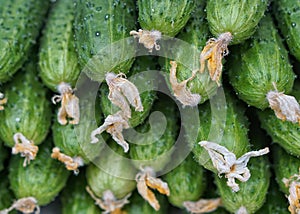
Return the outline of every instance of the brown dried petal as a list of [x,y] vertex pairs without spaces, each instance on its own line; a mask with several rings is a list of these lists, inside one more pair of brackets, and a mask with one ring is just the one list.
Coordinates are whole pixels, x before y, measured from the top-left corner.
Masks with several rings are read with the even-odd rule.
[[183,207],[184,205],[185,209],[191,213],[198,214],[202,213],[206,213],[211,212],[217,209],[222,203],[220,198],[215,198],[217,199],[200,199],[200,200],[195,202],[191,201],[187,201],[183,202]]
[[232,40],[232,36],[231,33],[227,32],[220,35],[217,39],[213,38],[209,39],[202,51],[200,55],[200,73],[203,73],[207,63],[207,66],[210,76],[213,81],[216,81],[217,84],[220,85],[219,81],[222,71],[222,58],[228,54],[228,49],[227,47],[231,40]]
[[28,165],[26,164],[30,164],[30,161],[35,159],[36,156],[38,151],[38,147],[35,145],[34,145],[33,141],[29,141],[22,133],[15,133],[13,137],[15,144],[13,148],[12,149],[12,154],[16,154],[20,153],[21,155],[21,157],[25,157],[23,165],[25,167]]
[[[283,178],[282,181],[285,185],[285,186],[289,188],[289,194],[288,198],[289,204],[289,210],[292,214],[296,214],[300,213],[300,174],[297,174],[293,175],[289,178]],[[300,168],[299,171],[300,173]]]
[[115,114],[111,115],[110,115],[107,117],[102,125],[91,133],[91,139],[92,139],[91,143],[96,143],[99,141],[96,135],[100,134],[104,131],[111,134],[112,138],[120,145],[123,147],[124,151],[124,152],[128,152],[129,148],[128,143],[125,141],[122,133],[123,129],[126,129],[130,127],[127,120],[124,119],[121,112],[120,111]]
[[172,89],[177,100],[179,100],[183,105],[184,106],[197,106],[201,99],[201,96],[198,94],[192,94],[187,88],[187,83],[193,79],[195,77],[194,74],[190,78],[179,83],[178,83],[177,79],[176,74],[177,63],[174,61],[170,61],[171,66],[170,71],[170,81]]
[[40,209],[38,205],[37,206],[37,201],[35,198],[31,197],[25,197],[27,198],[22,198],[14,202],[10,208],[0,211],[0,214],[7,214],[13,210],[15,209],[16,210],[21,212],[25,214],[29,214],[35,212],[33,213],[38,214],[40,213]]
[[4,98],[4,93],[3,95],[0,91],[0,111],[3,110],[4,110],[4,106],[3,105],[7,103],[7,98]]
[[138,32],[133,30],[134,31],[130,31],[130,35],[134,36],[134,38],[139,38],[139,43],[143,44],[145,48],[146,48],[150,51],[148,52],[152,52],[153,48],[155,47],[156,50],[160,50],[160,47],[156,42],[161,39],[161,32],[157,31],[158,30],[153,30],[151,31],[139,29],[139,31]]
[[275,91],[271,91],[267,93],[267,99],[269,103],[271,109],[273,109],[277,118],[278,118],[284,121],[286,120],[295,123],[299,123],[300,125],[300,108],[299,104],[296,99],[292,96],[286,95],[282,92]]

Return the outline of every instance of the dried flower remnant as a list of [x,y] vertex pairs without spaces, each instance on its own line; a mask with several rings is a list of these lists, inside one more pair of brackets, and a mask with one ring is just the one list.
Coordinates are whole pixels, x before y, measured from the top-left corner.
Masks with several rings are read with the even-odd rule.
[[123,129],[126,129],[130,127],[128,123],[128,120],[123,118],[122,113],[121,111],[118,112],[112,115],[110,115],[106,118],[104,123],[98,128],[91,133],[91,139],[92,139],[91,143],[96,143],[100,140],[95,136],[105,131],[110,134],[111,134],[112,138],[121,146],[123,147],[124,151],[124,152],[128,152],[129,148],[129,144],[125,141],[122,133]]
[[79,122],[80,115],[79,108],[79,100],[74,94],[74,92],[70,85],[66,83],[63,82],[58,85],[58,90],[60,94],[61,95],[56,95],[52,97],[52,101],[55,105],[57,102],[61,102],[61,106],[59,109],[57,116],[58,121],[61,125],[65,125],[68,123],[67,118],[71,118],[73,119],[68,122],[71,124],[78,124]]
[[148,52],[152,52],[154,47],[155,47],[156,50],[160,50],[160,47],[156,42],[161,39],[162,36],[160,31],[155,30],[151,30],[151,31],[139,29],[139,31],[138,32],[133,30],[134,31],[130,31],[130,35],[134,36],[134,38],[138,38],[139,39],[139,43],[143,44],[145,48],[146,48],[150,51]]
[[122,110],[124,117],[131,118],[131,112],[129,104],[134,107],[135,107],[135,111],[139,111],[139,112],[143,111],[143,108],[140,97],[139,92],[135,85],[126,79],[122,73],[117,75],[113,73],[107,73],[106,76],[106,81],[109,88],[109,93],[108,97],[111,102]]
[[95,201],[95,204],[99,206],[100,208],[104,210],[103,214],[115,214],[122,213],[121,209],[124,205],[129,203],[128,199],[131,195],[131,193],[130,193],[124,197],[125,198],[119,200],[115,198],[114,194],[109,190],[105,191],[103,194],[102,199],[96,197],[95,195],[90,188],[87,185],[86,190]]
[[229,51],[228,50],[228,46],[232,39],[232,34],[229,32],[225,32],[227,33],[220,34],[218,38],[217,39],[213,38],[209,39],[207,42],[200,55],[200,73],[203,73],[207,63],[207,66],[211,79],[217,83],[219,87],[220,86],[220,82],[219,81],[222,71],[223,66],[222,62],[222,58],[227,55],[228,55]]
[[30,161],[35,159],[36,156],[38,151],[38,148],[35,144],[34,146],[34,142],[29,140],[21,133],[15,133],[13,137],[15,144],[13,148],[12,149],[12,154],[16,154],[20,153],[21,155],[21,157],[25,157],[25,159],[23,165],[25,167],[28,165],[26,164],[30,164]]
[[[289,179],[285,178],[282,179],[282,181],[285,185],[285,186],[289,188],[289,193],[290,195],[288,197],[289,204],[290,204],[288,209],[291,213],[292,214],[299,214],[300,212],[300,175],[298,174],[294,174],[296,175],[292,175]],[[299,168],[299,172],[300,174],[300,170]]]
[[263,149],[256,151],[251,151],[246,153],[237,159],[234,153],[230,152],[227,148],[220,145],[216,143],[206,141],[202,141],[198,143],[207,150],[214,166],[217,170],[220,177],[221,174],[225,174],[225,178],[228,178],[227,185],[235,192],[239,191],[239,185],[234,180],[237,179],[242,182],[246,182],[251,176],[249,169],[247,168],[247,164],[250,158],[253,157],[261,156],[269,152],[269,148],[267,147]]
[[51,158],[56,159],[57,159],[61,162],[64,163],[67,169],[68,170],[75,171],[73,172],[77,175],[79,172],[78,168],[84,165],[84,162],[82,158],[80,157],[73,157],[73,158],[60,152],[60,149],[56,147],[52,149],[52,151]]
[[4,94],[0,92],[0,111],[3,110],[4,110],[4,106],[3,105],[7,103],[7,98],[4,98]]
[[292,96],[286,95],[282,92],[278,92],[278,91],[274,82],[273,84],[275,89],[274,91],[269,91],[266,96],[269,103],[271,109],[274,110],[276,117],[284,121],[289,121],[295,123],[299,123],[300,126],[300,106],[296,99]]
[[187,83],[192,80],[194,79],[195,75],[194,73],[190,78],[179,83],[178,83],[177,79],[176,74],[177,63],[174,61],[170,61],[171,66],[170,71],[170,81],[172,89],[177,100],[179,100],[183,105],[184,106],[197,106],[201,99],[201,96],[198,94],[192,94],[187,88]]
[[237,214],[248,214],[248,213],[247,209],[243,206],[242,206],[234,213]]
[[183,205],[186,210],[190,213],[198,214],[202,213],[206,213],[211,212],[215,210],[220,206],[222,205],[221,198],[218,198],[214,199],[201,199],[197,201],[187,201],[183,202]]
[[143,170],[141,167],[141,171],[136,175],[137,188],[140,195],[157,211],[161,208],[160,207],[159,203],[154,194],[149,188],[155,189],[162,194],[169,196],[170,192],[169,188],[167,183],[163,182],[160,178],[156,178],[156,174],[154,170],[150,167],[145,167]]
[[38,205],[37,206],[37,201],[35,198],[31,197],[25,197],[27,198],[22,198],[16,201],[12,204],[12,206],[7,209],[0,211],[0,214],[6,214],[10,213],[14,209],[21,212],[25,214],[28,214],[33,213],[38,214],[40,213],[40,209]]

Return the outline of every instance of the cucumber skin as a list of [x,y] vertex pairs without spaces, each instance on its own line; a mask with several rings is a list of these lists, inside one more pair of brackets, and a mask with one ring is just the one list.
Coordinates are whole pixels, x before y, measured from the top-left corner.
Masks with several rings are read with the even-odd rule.
[[173,37],[185,26],[190,17],[191,13],[195,6],[195,1],[187,0],[167,0],[163,1],[155,0],[139,0],[137,1],[139,12],[139,16],[138,20],[143,30],[157,30],[164,34],[168,36]]
[[223,206],[230,212],[235,213],[242,205],[246,208],[249,214],[254,213],[262,207],[265,202],[268,189],[270,182],[270,165],[268,161],[265,157],[256,157],[249,160],[248,167],[251,173],[251,176],[248,181],[244,182],[239,182],[240,190],[237,192],[233,192],[230,187],[226,185],[227,179],[223,177],[219,179],[218,175],[215,175],[215,181],[216,185],[221,197]]
[[50,1],[46,0],[45,1],[25,0],[11,0],[9,1],[5,0],[1,0],[0,3],[0,49],[1,47],[0,56],[0,82],[5,82],[11,79],[12,77],[28,58],[31,53],[31,48],[36,42],[37,37],[44,21],[45,16],[49,6]]
[[[131,44],[127,44],[128,41],[123,40],[130,36],[130,30],[135,29],[136,19],[134,0],[125,0],[121,2],[112,0],[102,1],[104,0],[75,0],[75,18],[74,22],[75,40],[75,45],[80,66],[92,80],[99,81],[103,81],[106,72],[112,72],[117,73],[121,72],[127,74],[134,60],[134,58],[127,59],[129,52],[128,47],[135,45]],[[108,50],[114,42],[119,42],[118,46],[123,50],[111,50],[107,53]]]
[[198,164],[193,158],[190,154],[182,163],[170,172],[163,176],[163,181],[167,182],[170,190],[170,196],[168,196],[169,202],[174,206],[181,208],[183,208],[183,201],[195,201],[199,200],[205,189],[206,185],[204,171],[203,167]]
[[62,82],[69,83],[73,88],[80,73],[77,56],[75,49],[75,44],[73,28],[74,14],[73,1],[67,0],[59,0],[58,2],[54,3],[49,16],[47,20],[45,29],[43,30],[43,34],[40,42],[39,59],[39,68],[40,76],[44,84],[52,90],[57,92],[57,86]]
[[269,106],[266,96],[269,91],[274,90],[273,81],[276,85],[278,91],[288,94],[291,92],[294,83],[295,75],[290,64],[287,51],[283,45],[282,41],[274,25],[270,16],[268,15],[261,20],[259,27],[252,40],[247,43],[247,42],[233,50],[237,53],[229,57],[228,64],[228,68],[229,80],[240,99],[247,103],[247,104],[263,110]]
[[241,43],[253,35],[260,20],[263,16],[267,8],[269,1],[267,0],[255,0],[251,1],[239,0],[208,0],[206,9],[207,13],[207,22],[208,20],[210,30],[214,36],[218,37],[221,33],[230,32],[234,38],[230,44],[236,44]]
[[70,174],[61,163],[51,158],[51,152],[52,144],[50,138],[40,146],[39,151],[35,160],[31,162],[27,167],[23,167],[23,158],[17,156],[13,156],[10,161],[9,166],[9,173],[8,175],[10,183],[10,187],[17,198],[18,199],[25,197],[34,197],[38,202],[38,206],[43,206],[49,204],[58,194],[64,187]]
[[283,35],[286,42],[292,55],[294,55],[299,62],[300,58],[300,20],[300,9],[299,11],[300,6],[300,2],[298,1],[280,0],[275,0],[277,1],[273,1],[273,13],[275,17],[278,22],[278,27]]
[[43,85],[37,77],[36,66],[36,62],[33,58],[31,61],[27,62],[21,70],[15,75],[14,79],[3,86],[5,96],[6,96],[9,101],[5,106],[5,110],[0,112],[0,117],[2,118],[0,121],[0,136],[6,146],[13,147],[15,143],[13,139],[13,135],[18,132],[20,132],[28,139],[33,141],[36,146],[42,143],[48,134],[51,123],[52,109],[51,111],[50,103],[47,97],[48,90]]
[[95,204],[95,202],[88,193],[85,188],[87,184],[84,171],[77,176],[70,176],[66,186],[62,192],[60,199],[62,203],[62,214],[68,214],[72,213],[77,214],[100,214],[102,213],[100,208]]

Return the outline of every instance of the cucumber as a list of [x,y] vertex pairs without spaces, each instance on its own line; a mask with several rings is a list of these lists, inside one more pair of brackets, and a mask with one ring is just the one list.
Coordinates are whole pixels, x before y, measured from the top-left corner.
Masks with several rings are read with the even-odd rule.
[[96,200],[96,204],[102,209],[107,212],[116,212],[121,209],[124,205],[129,202],[128,198],[136,187],[134,180],[134,176],[137,172],[131,162],[125,159],[127,156],[122,156],[123,153],[121,148],[116,145],[110,139],[109,145],[103,150],[98,158],[92,163],[88,165],[86,172],[86,177],[88,186],[87,190],[93,199]]
[[278,23],[277,27],[279,28],[288,46],[290,52],[299,62],[300,58],[300,36],[299,38],[300,32],[300,16],[299,12],[300,2],[298,1],[278,0],[273,2],[273,13]]
[[65,170],[63,166],[56,161],[51,158],[51,151],[52,143],[50,137],[41,145],[40,150],[35,161],[24,169],[23,164],[23,160],[17,156],[13,156],[10,161],[9,166],[9,171],[8,178],[9,176],[10,187],[17,199],[21,199],[27,197],[33,197],[37,202],[37,206],[43,206],[50,203],[58,194],[64,187],[70,174]]
[[240,192],[234,192],[227,186],[225,177],[221,178],[215,175],[215,182],[217,186],[223,205],[229,212],[234,213],[247,213],[249,214],[254,213],[261,208],[265,201],[269,185],[270,179],[270,166],[267,159],[264,157],[258,157],[250,160],[248,166],[252,174],[250,178],[247,182],[240,184]]
[[205,189],[206,185],[206,181],[203,167],[198,164],[193,159],[191,153],[181,164],[174,169],[163,176],[163,180],[167,182],[170,189],[170,194],[168,197],[168,201],[174,206],[181,208],[183,208],[183,202],[188,201],[195,201],[199,199],[202,195]]
[[[285,92],[283,93],[288,94],[292,91],[295,75],[289,62],[288,53],[283,45],[277,30],[274,25],[270,16],[268,15],[262,19],[260,23],[257,31],[251,40],[238,47],[234,51],[237,53],[231,57],[229,61],[228,68],[229,79],[231,84],[236,92],[239,98],[246,102],[247,104],[263,110],[269,107],[270,103],[268,102],[267,95],[270,91]],[[273,87],[275,83],[276,88]]]
[[237,0],[208,0],[206,8],[207,15],[207,19],[209,26],[210,30],[214,36],[218,36],[223,33],[230,32],[233,38],[230,44],[236,44],[241,43],[252,36],[256,30],[259,22],[263,16],[270,1],[266,0],[243,1]]
[[21,70],[15,75],[14,79],[3,86],[4,92],[10,101],[7,105],[5,111],[0,112],[1,121],[0,122],[0,136],[6,146],[13,147],[12,153],[16,154],[20,152],[21,156],[25,156],[24,166],[36,157],[35,156],[38,151],[37,145],[41,144],[48,134],[51,122],[51,111],[50,104],[47,98],[47,90],[40,81],[37,76],[36,67],[36,61],[33,57],[31,61],[27,62]]
[[93,130],[97,127],[97,121],[101,121],[102,113],[96,104],[94,112],[93,109],[95,103],[88,98],[92,97],[91,92],[81,97],[80,107],[80,111],[84,112],[86,113],[82,115],[80,123],[77,125],[69,124],[65,126],[61,126],[58,121],[54,121],[52,128],[52,132],[53,140],[55,147],[53,150],[52,157],[58,159],[65,164],[68,170],[72,170],[76,173],[80,172],[79,171],[79,167],[87,164],[101,154],[100,153],[104,146],[103,141],[97,144],[90,144],[90,135]]
[[60,96],[55,96],[53,102],[62,101],[62,106],[58,116],[59,122],[64,126],[67,122],[66,116],[74,119],[69,123],[77,124],[79,121],[79,112],[75,111],[78,109],[78,98],[73,93],[72,87],[74,88],[80,73],[77,56],[74,45],[74,34],[73,30],[74,10],[72,1],[65,0],[61,0],[53,4],[40,42],[39,59],[39,73],[43,83],[53,91],[60,93]]
[[[176,76],[167,75],[168,78],[167,82],[176,98],[184,105],[194,106],[199,103],[203,103],[216,93],[218,85],[212,80],[207,72],[202,74],[198,73],[194,74],[193,71],[199,68],[199,59],[200,51],[205,45],[206,41],[210,35],[207,23],[205,19],[206,15],[204,11],[205,5],[205,1],[196,1],[194,10],[192,12],[190,19],[182,31],[178,34],[177,38],[180,39],[180,43],[176,40],[168,42],[171,44],[167,47],[163,47],[162,51],[166,52],[172,56],[173,60],[177,63]],[[169,74],[171,68],[170,59],[167,58],[161,63],[164,71]],[[176,84],[174,85],[171,81],[170,76],[177,79],[178,82],[184,86],[177,89]],[[185,90],[192,94],[183,97],[176,95]],[[188,80],[190,77],[191,79],[185,83],[182,81]]]
[[8,80],[21,68],[23,64],[28,58],[31,53],[31,49],[36,42],[40,30],[43,24],[45,16],[47,12],[49,5],[50,1],[39,1],[31,0],[27,1],[17,0],[8,1],[4,0],[0,0],[0,30],[1,28],[0,41],[1,52],[0,61],[0,82],[4,82]]
[[101,214],[101,210],[95,204],[95,203],[88,193],[86,192],[85,188],[87,184],[86,182],[85,173],[83,172],[76,176],[70,176],[66,186],[63,190],[61,196],[60,194],[60,198],[62,205],[62,214],[68,214],[72,213],[81,214]]
[[130,203],[125,205],[124,208],[124,214],[142,214],[140,213],[147,214],[163,214],[168,213],[168,210],[169,204],[165,196],[159,194],[157,198],[159,202],[162,205],[160,210],[158,211],[153,210],[153,208],[139,195],[137,191],[134,191],[130,199]]
[[119,1],[111,0],[106,1],[100,0],[75,0],[75,19],[74,24],[75,38],[75,42],[79,63],[84,72],[93,80],[103,82],[106,72],[113,72],[117,73],[121,72],[127,74],[134,60],[133,56],[135,56],[134,46],[130,41],[125,38],[129,36],[129,30],[134,29],[136,20],[134,1],[130,0]]
[[[151,90],[157,88],[157,83],[151,75],[151,70],[155,70],[156,63],[154,58],[151,58],[147,56],[143,56],[137,58],[132,67],[129,75],[128,76],[129,81],[136,85],[138,91],[142,91],[148,88],[150,89],[150,91],[144,91],[140,96],[144,110],[142,112],[134,111],[134,108],[131,108],[132,113],[129,122],[130,127],[135,127],[143,122],[148,115],[155,99],[156,99],[156,92]],[[106,117],[115,113],[120,109],[116,106],[112,104],[108,98],[109,90],[107,84],[102,84],[100,88],[100,105],[104,115]],[[138,73],[144,71],[148,71],[144,73],[140,74]]]

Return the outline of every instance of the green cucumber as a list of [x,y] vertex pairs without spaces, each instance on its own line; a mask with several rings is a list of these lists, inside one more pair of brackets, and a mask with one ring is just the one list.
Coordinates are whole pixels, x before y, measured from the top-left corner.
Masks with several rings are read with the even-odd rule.
[[[131,82],[138,88],[138,91],[142,91],[146,88],[155,89],[157,84],[151,76],[150,70],[155,70],[155,63],[154,59],[144,56],[137,58],[132,67],[130,75],[127,79]],[[140,96],[144,110],[142,112],[136,111],[131,106],[132,114],[130,120],[129,118],[129,123],[130,127],[134,127],[142,123],[149,114],[151,108],[156,97],[155,91],[144,91]],[[104,115],[106,117],[115,113],[120,109],[111,103],[111,102],[108,98],[109,90],[107,84],[102,84],[100,88],[100,105]],[[143,71],[148,71],[142,74],[138,73]]]
[[159,211],[155,211],[138,193],[137,191],[134,191],[130,199],[130,203],[124,206],[124,211],[123,209],[124,214],[164,214],[168,212],[168,209],[169,205],[167,200],[165,196],[159,194],[157,198],[159,202],[162,205],[160,210]]
[[92,80],[103,81],[105,77],[106,72],[113,72],[117,73],[121,72],[127,74],[133,62],[134,58],[131,57],[135,55],[134,50],[134,45],[130,43],[130,41],[125,38],[129,36],[129,31],[135,28],[136,16],[134,2],[133,0],[127,0],[121,1],[109,0],[105,1],[101,0],[75,0],[75,19],[74,23],[75,37],[75,43],[79,62],[81,67]]
[[[266,97],[269,91],[273,91],[284,92],[286,95],[292,91],[295,75],[289,62],[288,53],[283,44],[277,30],[274,25],[270,15],[268,15],[262,19],[260,23],[257,31],[251,40],[234,49],[235,53],[228,61],[228,69],[230,82],[240,99],[247,103],[247,104],[263,110],[269,106],[269,103]],[[273,87],[275,82],[276,88]]]
[[[254,213],[261,208],[265,201],[269,185],[270,179],[270,167],[268,162],[265,157],[258,157],[256,158],[250,159],[248,166],[251,172],[251,178],[246,182],[240,184],[240,188],[239,192],[234,192],[227,186],[225,177],[221,178],[215,175],[215,182],[217,186],[223,205],[229,212],[234,213],[247,213],[249,214]],[[241,212],[243,206],[246,212]]]
[[218,36],[223,33],[230,32],[233,38],[231,44],[241,43],[252,36],[255,31],[258,24],[260,20],[263,16],[267,8],[269,1],[267,0],[241,1],[239,0],[208,0],[206,8],[207,15],[207,19],[209,26],[210,30],[214,36]]
[[[14,137],[20,132],[28,141],[32,141],[34,145],[33,146],[37,149],[36,145],[42,143],[48,134],[51,122],[51,113],[50,103],[47,98],[47,90],[37,77],[36,66],[36,61],[32,59],[15,75],[14,79],[3,86],[5,95],[10,101],[6,106],[6,110],[0,112],[1,121],[0,122],[0,136],[6,146],[14,147],[13,152],[17,145],[22,145],[19,143],[15,143]],[[28,157],[25,155],[29,160],[34,157]]]
[[58,85],[63,82],[68,84],[74,89],[77,80],[80,73],[77,56],[74,45],[74,34],[73,30],[74,10],[73,1],[63,0],[59,0],[53,4],[49,15],[40,41],[39,60],[39,73],[42,80],[44,84],[52,90],[56,92],[58,89]]
[[86,182],[85,173],[83,172],[76,176],[70,176],[70,177],[65,188],[64,188],[60,197],[62,205],[62,214],[68,214],[72,213],[81,214],[101,214],[101,210],[96,206],[94,201],[86,191],[85,189],[87,184]]
[[[209,137],[216,140],[218,144],[226,147],[227,149],[235,154],[237,158],[241,156],[245,153],[249,151],[250,147],[249,139],[247,135],[248,129],[249,124],[248,119],[245,115],[245,107],[239,102],[237,98],[227,92],[225,94],[226,102],[226,106],[220,106],[224,104],[222,102],[218,102],[218,98],[212,98],[211,103],[217,106],[213,107],[218,110],[213,112],[209,101],[199,106],[199,114],[200,122],[199,127],[191,127],[187,122],[183,124],[187,133],[187,139],[189,143],[192,147],[195,160],[201,165],[207,169],[216,173],[217,171],[213,165],[209,155],[207,151],[197,143],[200,141],[210,141]],[[196,128],[198,131],[198,135],[197,139],[189,139],[190,134],[189,133]],[[225,121],[219,115],[226,114]],[[219,130],[216,134],[215,130]]]
[[203,167],[198,164],[193,158],[191,153],[181,164],[174,169],[163,176],[163,180],[167,182],[170,189],[170,196],[168,196],[169,202],[174,206],[181,208],[183,208],[183,201],[197,201],[202,195],[206,187],[205,176]]
[[[183,29],[178,35],[177,38],[185,42],[174,41],[173,44],[170,40],[170,47],[163,47],[162,50],[173,56],[173,60],[178,63],[176,77],[179,83],[191,77],[193,70],[199,69],[199,61],[200,51],[203,49],[210,34],[205,18],[205,14],[204,10],[205,6],[205,1],[198,1],[194,3],[196,5],[193,11],[192,10],[191,18]],[[203,103],[216,93],[218,85],[212,80],[207,72],[203,73],[204,74],[197,73],[194,79],[190,80],[187,84],[187,88],[191,93],[195,94],[199,94],[201,97],[199,103]],[[163,69],[166,73],[170,73],[170,59],[166,58],[163,63]],[[172,88],[172,87],[168,78],[167,82],[169,87]],[[169,75],[166,76],[169,78]]]
[[31,47],[36,43],[37,37],[42,26],[44,21],[45,16],[49,6],[50,1],[39,1],[31,0],[27,1],[19,0],[15,0],[11,1],[1,0],[0,3],[0,32],[1,30],[0,39],[1,54],[0,59],[0,81],[4,82],[11,79],[12,75],[17,72],[17,71],[27,59],[31,53]]
[[168,36],[173,37],[185,26],[190,17],[192,11],[195,5],[195,1],[185,0],[167,0],[163,1],[157,0],[138,0],[137,2],[139,14],[138,20],[142,28],[142,29],[151,31],[152,30],[156,30]]
[[49,138],[41,145],[40,150],[35,161],[25,168],[23,166],[23,160],[17,156],[13,156],[10,161],[9,166],[9,171],[8,178],[9,176],[10,187],[18,200],[25,197],[33,197],[36,199],[39,206],[43,206],[50,203],[58,194],[64,187],[70,174],[61,164],[51,158],[51,150],[52,144],[50,138]]
[[278,23],[277,27],[279,28],[289,48],[291,54],[299,61],[300,59],[300,36],[299,38],[300,32],[300,15],[299,11],[300,3],[299,1],[279,0],[273,2],[273,13]]

